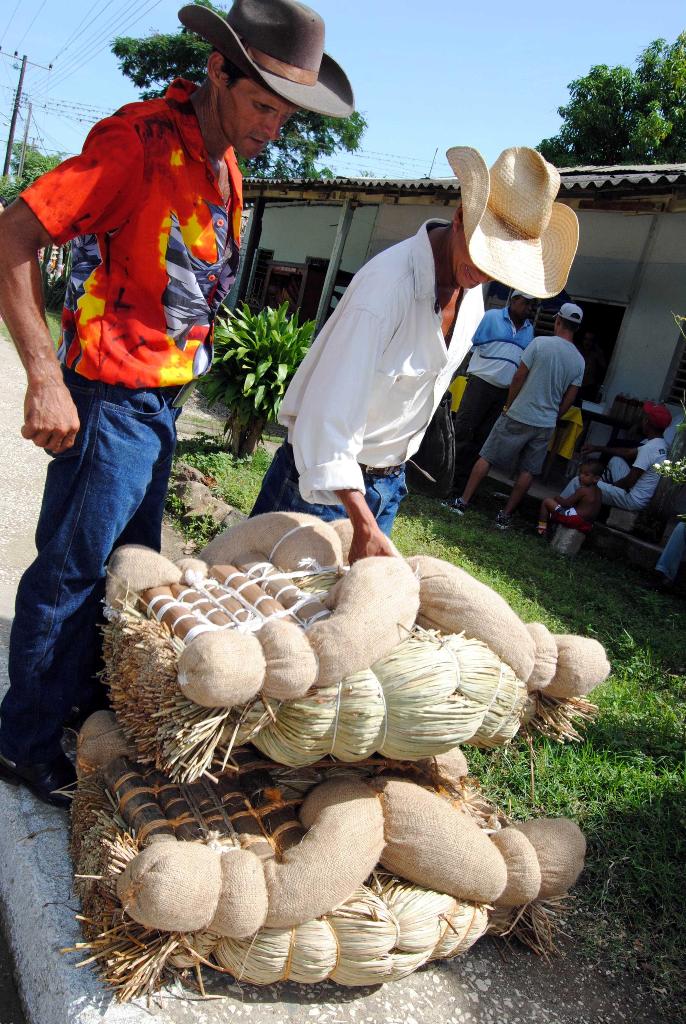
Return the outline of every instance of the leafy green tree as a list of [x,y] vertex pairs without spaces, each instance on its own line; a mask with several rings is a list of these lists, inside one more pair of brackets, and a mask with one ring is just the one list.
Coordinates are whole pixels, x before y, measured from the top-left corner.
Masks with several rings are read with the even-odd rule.
[[586,75],[569,83],[570,101],[557,110],[563,122],[557,135],[541,141],[537,148],[546,159],[559,166],[586,164],[604,165],[638,163],[643,164],[681,162],[686,161],[686,30],[671,45],[663,39],[654,40],[639,56],[635,70],[622,66],[595,65]]
[[44,173],[53,168],[63,160],[64,154],[45,155],[33,146],[27,146],[21,178],[17,177],[21,159],[22,143],[18,142],[13,145],[10,167],[11,174],[0,178],[0,193],[7,201],[12,201],[29,185]]
[[[252,176],[276,178],[289,177],[329,177],[333,174],[329,168],[316,168],[315,164],[341,150],[352,152],[357,149],[366,126],[364,118],[356,112],[344,120],[302,111],[296,113],[288,122],[277,141],[270,143],[262,154],[243,165],[244,172]],[[199,83],[204,79],[211,46],[184,28],[174,34],[155,34],[142,39],[120,37],[114,40],[112,51],[118,59],[122,72],[141,90],[143,99],[161,95],[173,79],[180,76]],[[224,13],[207,0],[202,5]]]

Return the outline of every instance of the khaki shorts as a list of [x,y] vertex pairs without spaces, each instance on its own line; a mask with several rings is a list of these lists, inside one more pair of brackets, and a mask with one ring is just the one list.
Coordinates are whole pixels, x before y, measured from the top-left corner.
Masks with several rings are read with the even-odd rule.
[[502,414],[497,421],[480,452],[480,456],[491,464],[510,472],[525,471],[537,476],[542,470],[548,449],[548,445],[554,432],[554,427],[542,427],[525,424],[511,418],[506,414]]

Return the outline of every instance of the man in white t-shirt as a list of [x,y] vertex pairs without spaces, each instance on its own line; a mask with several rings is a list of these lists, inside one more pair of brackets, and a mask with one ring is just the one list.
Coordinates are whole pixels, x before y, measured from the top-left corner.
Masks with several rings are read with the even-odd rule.
[[525,350],[508,392],[505,408],[485,441],[462,494],[449,504],[450,510],[462,516],[466,513],[471,500],[493,465],[516,475],[515,483],[505,506],[496,516],[495,526],[504,531],[511,526],[514,512],[525,496],[535,476],[541,472],[556,424],[573,403],[583,378],[584,362],[574,343],[574,335],[583,317],[583,310],[574,303],[565,303],[560,308],[554,323],[554,335],[536,337]]
[[[650,402],[644,402],[641,425],[644,440],[637,444],[621,446],[603,446],[588,444],[582,446],[582,453],[596,452],[611,455],[605,474],[598,485],[601,491],[603,504],[637,512],[647,507],[657,487],[659,475],[652,467],[666,458],[667,448],[663,435],[673,418],[666,405]],[[574,477],[562,493],[563,498],[573,493],[578,486],[578,478]]]

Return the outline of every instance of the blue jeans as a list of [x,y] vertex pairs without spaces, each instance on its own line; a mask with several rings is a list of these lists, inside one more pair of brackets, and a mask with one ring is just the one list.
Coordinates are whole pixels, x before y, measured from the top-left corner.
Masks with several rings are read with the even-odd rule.
[[[251,516],[274,511],[287,511],[308,513],[325,521],[330,521],[348,517],[343,505],[312,504],[303,500],[299,488],[299,475],[295,465],[292,446],[285,441],[278,450],[263,480],[261,491],[251,512]],[[365,497],[381,531],[389,537],[401,501],[407,494],[404,465],[388,476],[378,476],[364,473]]]
[[660,572],[672,582],[676,579],[682,560],[686,554],[686,522],[680,521],[676,525],[667,542],[655,567]]
[[79,414],[80,428],[73,447],[54,457],[49,466],[36,534],[37,557],[20,580],[10,641],[9,666],[10,688],[0,708],[0,752],[19,764],[48,762],[59,755],[63,724],[74,705],[84,710],[102,703],[102,686],[94,676],[101,666],[100,627],[106,563],[116,545],[136,543],[160,550],[162,513],[176,438],[176,421],[179,411],[171,406],[180,388],[134,389],[88,381],[65,369],[64,377]]

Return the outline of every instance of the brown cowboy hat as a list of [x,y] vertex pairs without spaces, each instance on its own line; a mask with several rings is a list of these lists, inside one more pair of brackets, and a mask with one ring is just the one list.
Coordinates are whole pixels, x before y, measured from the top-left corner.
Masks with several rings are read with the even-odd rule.
[[479,151],[469,147],[454,147],[447,151],[447,159],[460,182],[465,236],[470,255],[476,266],[493,279],[539,298],[555,297],[564,287],[578,246],[579,228],[576,213],[565,205],[554,201],[560,188],[560,176],[557,170],[536,151],[526,147],[513,147],[503,151],[490,169]]
[[295,0],[236,0],[225,18],[207,8],[194,4],[184,6],[177,15],[183,25],[203,38],[238,67],[258,82],[297,107],[335,117],[346,117],[354,111],[354,99],[350,82],[341,67],[324,52],[324,22],[316,12]]

